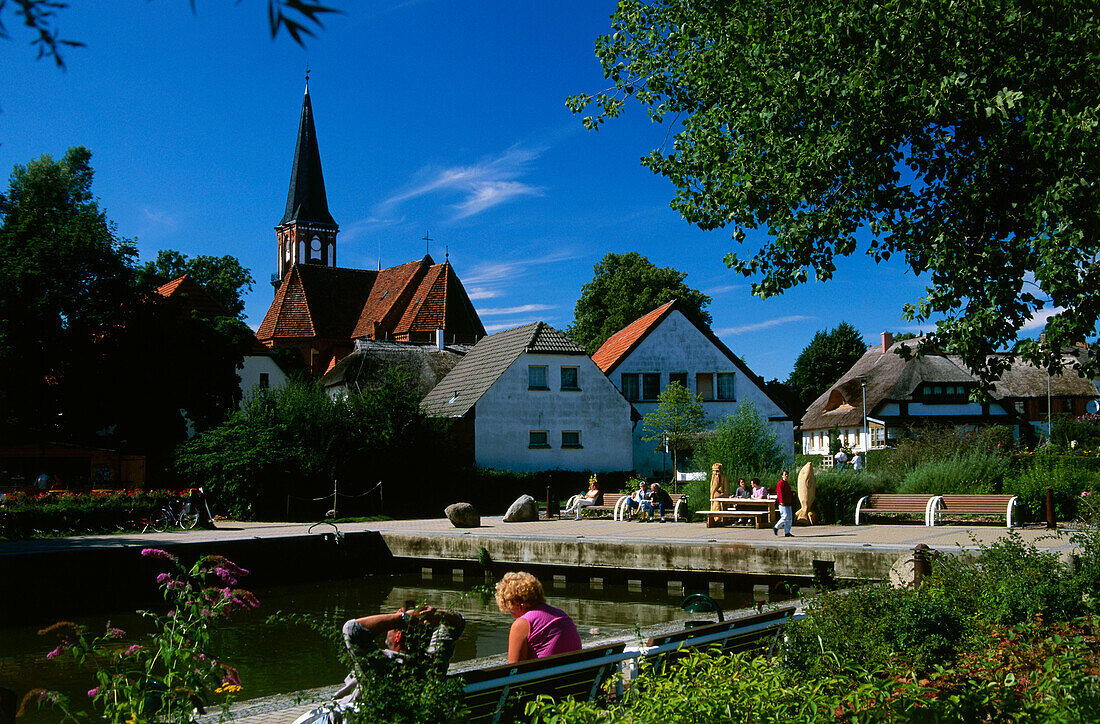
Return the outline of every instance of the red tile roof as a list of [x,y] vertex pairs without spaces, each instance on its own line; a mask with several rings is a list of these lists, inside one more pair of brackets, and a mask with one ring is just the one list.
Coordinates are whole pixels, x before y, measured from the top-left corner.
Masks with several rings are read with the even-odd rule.
[[415,279],[426,261],[430,264],[430,257],[379,271],[371,288],[370,293],[362,309],[351,337],[356,338],[360,337],[375,338],[374,322],[378,323],[382,334],[380,338],[384,338],[384,332],[396,325],[407,301],[403,301],[411,294],[411,289],[407,289]]
[[656,327],[668,314],[677,301],[673,300],[648,313],[613,335],[592,355],[592,361],[607,375],[640,344],[652,329]]
[[158,295],[166,299],[178,300],[189,310],[193,310],[206,317],[223,316],[229,316],[228,312],[209,294],[203,286],[193,280],[189,275],[185,274],[159,287],[155,291]]

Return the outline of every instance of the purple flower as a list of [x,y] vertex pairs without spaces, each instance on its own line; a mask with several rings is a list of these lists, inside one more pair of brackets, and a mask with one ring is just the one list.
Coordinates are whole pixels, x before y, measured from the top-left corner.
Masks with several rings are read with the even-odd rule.
[[145,649],[145,647],[139,644],[134,644],[127,649],[123,654],[125,656],[129,656],[137,653]]
[[120,628],[111,626],[109,620],[106,627],[106,637],[113,640],[120,640],[126,636],[126,632]]
[[53,650],[46,654],[47,659],[51,660],[62,654],[67,648],[66,644],[61,644]]
[[223,666],[224,671],[222,685],[229,685],[240,686],[241,682],[238,671],[234,668],[230,666]]
[[167,560],[175,563],[179,561],[174,555],[170,554],[165,551],[160,549],[146,548],[141,551],[141,555],[144,557]]
[[214,572],[221,580],[230,585],[235,585],[239,582],[231,571],[223,567],[214,567]]
[[156,582],[157,580],[158,585],[164,583],[170,579],[170,574],[166,573],[162,573],[157,576]]
[[176,580],[169,580],[166,585],[167,590],[175,590],[188,588],[185,582]]
[[99,692],[99,687],[97,687],[92,689],[88,690],[87,694],[88,698],[94,698]]

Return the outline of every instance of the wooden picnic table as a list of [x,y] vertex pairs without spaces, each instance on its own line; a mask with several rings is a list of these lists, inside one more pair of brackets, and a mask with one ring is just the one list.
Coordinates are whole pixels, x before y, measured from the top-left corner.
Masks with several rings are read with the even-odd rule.
[[712,510],[708,511],[698,511],[698,515],[707,515],[707,527],[715,527],[720,520],[734,520],[738,518],[753,518],[757,528],[761,528],[764,520],[770,525],[775,523],[778,519],[777,503],[775,497],[770,496],[766,498],[733,498],[729,497],[711,498]]

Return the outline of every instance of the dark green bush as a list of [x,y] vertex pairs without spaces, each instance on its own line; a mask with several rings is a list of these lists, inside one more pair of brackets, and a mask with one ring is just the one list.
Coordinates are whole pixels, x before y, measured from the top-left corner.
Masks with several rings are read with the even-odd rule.
[[950,600],[926,596],[914,589],[896,589],[884,584],[860,586],[845,593],[823,593],[811,603],[806,619],[787,628],[787,640],[784,646],[784,665],[802,674],[818,675],[824,673],[822,655],[833,657],[843,666],[883,666],[894,657],[904,654],[905,659],[920,671],[928,671],[936,664],[951,664],[966,630],[965,613]]
[[955,453],[948,457],[932,458],[910,470],[901,481],[896,490],[900,493],[927,493],[936,494],[959,493],[999,493],[1011,468],[1010,458],[994,454],[978,448],[965,452]]
[[142,492],[121,492],[106,495],[64,494],[57,496],[10,496],[5,504],[0,531],[5,538],[18,539],[42,535],[83,535],[133,529],[140,521],[150,519],[171,499],[178,497],[179,493],[164,491]]
[[1005,480],[1005,492],[1019,496],[1018,505],[1024,509],[1032,520],[1044,519],[1045,513],[1046,487],[1051,486],[1054,497],[1056,519],[1064,521],[1074,519],[1077,515],[1078,498],[1082,490],[1100,489],[1100,458],[1082,453],[1064,453],[1041,447],[1036,453],[1021,453],[1017,458],[1017,472],[1014,479]]
[[892,488],[888,481],[875,473],[864,470],[857,471],[849,470],[838,471],[832,470],[815,471],[816,491],[814,508],[820,517],[822,523],[853,524],[855,507],[860,498],[873,493],[892,492]]

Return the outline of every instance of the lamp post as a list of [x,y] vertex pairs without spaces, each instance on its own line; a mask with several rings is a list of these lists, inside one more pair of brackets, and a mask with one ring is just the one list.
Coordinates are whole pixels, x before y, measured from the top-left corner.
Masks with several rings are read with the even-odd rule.
[[870,450],[869,430],[867,417],[866,394],[866,380],[864,376],[860,378],[861,383],[863,410],[863,444],[865,452]]

